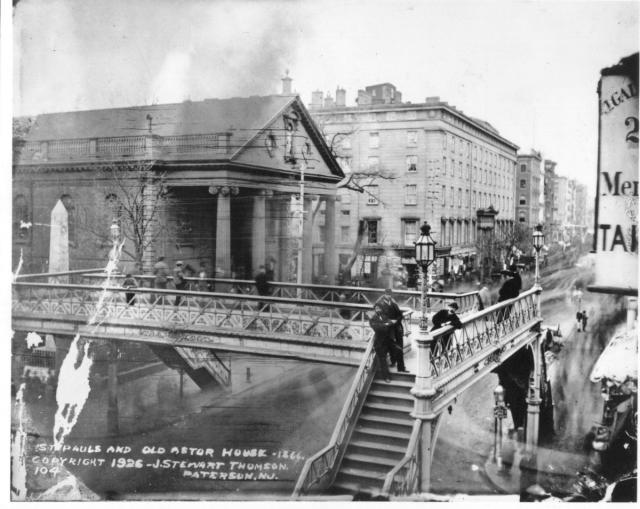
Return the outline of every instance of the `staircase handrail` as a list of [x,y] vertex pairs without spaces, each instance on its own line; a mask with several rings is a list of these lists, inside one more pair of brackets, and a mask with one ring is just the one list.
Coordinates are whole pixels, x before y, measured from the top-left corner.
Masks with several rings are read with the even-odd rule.
[[[420,449],[421,423],[420,419],[415,419],[406,452],[403,458],[390,470],[386,476],[382,491],[382,495],[387,496],[391,494],[396,495],[405,495],[415,493],[417,489],[417,483],[420,472],[419,466],[420,456],[419,458]],[[403,469],[407,471],[404,475],[398,476]]]
[[328,474],[334,471],[346,449],[350,434],[357,419],[362,405],[375,374],[376,360],[373,341],[369,341],[361,362],[329,442],[327,446],[320,450],[306,461],[302,469],[295,486],[292,497],[296,498],[305,493],[314,485],[318,483]]

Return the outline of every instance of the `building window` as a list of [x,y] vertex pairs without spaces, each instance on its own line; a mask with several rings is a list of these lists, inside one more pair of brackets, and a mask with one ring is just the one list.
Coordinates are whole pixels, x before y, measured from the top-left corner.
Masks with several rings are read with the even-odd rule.
[[461,208],[462,206],[462,189],[460,188],[458,188],[458,207]]
[[477,192],[475,191],[473,191],[472,200],[472,208],[476,208]]
[[367,194],[367,205],[379,205],[379,185],[371,185],[369,186],[365,186],[365,191]]
[[461,177],[463,176],[463,165],[462,161],[459,162],[458,171],[458,176]]
[[410,155],[406,157],[406,159],[407,171],[412,172],[416,172],[417,170],[417,159],[418,159],[416,155]]
[[526,205],[526,199],[524,195],[520,195],[519,202],[520,205]]
[[366,222],[367,240],[369,244],[378,244],[378,220],[367,220]]
[[29,230],[20,228],[20,224],[23,222],[27,223],[29,218],[28,203],[26,197],[20,193],[13,199],[13,217],[14,235],[17,235],[21,238],[26,238],[28,234]]
[[373,133],[369,133],[369,148],[379,148],[379,133],[375,132],[371,132]]
[[346,209],[342,209],[341,212],[343,219],[349,219],[350,217],[350,210]]
[[372,156],[368,157],[368,170],[371,171],[377,171],[379,168],[379,157],[375,156]]
[[349,243],[351,241],[350,236],[350,226],[341,226],[341,242],[345,243]]
[[444,245],[446,245],[446,240],[447,230],[446,225],[447,225],[446,221],[442,221],[441,224],[441,229],[440,236]]
[[526,166],[525,164],[521,164],[520,167],[521,172],[526,172]]
[[405,205],[417,205],[417,184],[410,184],[405,186]]
[[524,223],[526,222],[525,214],[524,212],[520,212],[519,217],[519,222]]
[[417,234],[418,226],[417,228],[418,221],[413,219],[409,220],[402,220],[404,243],[405,246],[413,246],[417,238]]
[[442,206],[446,206],[446,186],[445,187],[443,184],[441,193],[442,195]]
[[521,179],[520,182],[520,188],[525,188],[526,186],[526,181],[525,179]]
[[417,131],[408,131],[407,134],[407,145],[410,146],[417,146]]
[[469,206],[469,191],[467,188],[465,191],[465,199],[464,206],[467,207]]
[[453,208],[455,203],[454,196],[454,188],[452,187],[450,187],[449,200],[451,208]]

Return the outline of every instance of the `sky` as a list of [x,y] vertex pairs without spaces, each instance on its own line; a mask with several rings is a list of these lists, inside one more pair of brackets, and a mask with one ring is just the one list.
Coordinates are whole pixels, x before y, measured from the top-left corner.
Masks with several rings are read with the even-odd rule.
[[359,87],[390,81],[403,93],[403,100],[419,104],[428,96],[437,96],[474,117],[488,121],[525,153],[534,148],[558,163],[558,173],[583,182],[595,193],[597,153],[597,85],[600,69],[615,64],[622,57],[638,51],[638,2],[592,1],[449,1],[445,2],[406,0],[315,1],[89,0],[20,0],[13,13],[13,115],[33,115],[46,112],[88,109],[279,93],[283,74],[288,70],[296,90],[307,105],[314,90],[334,93],[337,85],[347,90],[347,105],[353,105]]

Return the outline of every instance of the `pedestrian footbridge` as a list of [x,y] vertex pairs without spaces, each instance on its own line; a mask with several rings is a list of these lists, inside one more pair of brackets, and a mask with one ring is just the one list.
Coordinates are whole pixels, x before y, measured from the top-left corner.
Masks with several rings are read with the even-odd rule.
[[[255,286],[251,281],[227,279],[189,279],[190,289],[182,291],[151,289],[152,277],[140,277],[141,287],[128,291],[121,287],[122,276],[106,278],[102,270],[19,276],[13,284],[12,318],[14,330],[73,336],[79,333],[83,337],[97,339],[131,341],[185,348],[230,351],[352,365],[359,365],[372,333],[368,321],[373,302],[383,293],[383,289],[282,283],[271,283],[272,293],[269,297],[255,295]],[[448,299],[456,300],[463,313],[472,311],[477,299],[477,292],[463,294],[429,293],[434,309],[441,308]],[[410,332],[415,308],[419,309],[420,293],[413,291],[398,291],[394,295],[404,310]],[[126,299],[126,292],[136,294],[130,304]]]
[[[476,312],[477,293],[457,294],[430,293],[430,311],[437,311],[450,299],[458,301],[463,328],[454,331],[450,325],[434,331],[421,330],[417,325],[420,292],[396,291],[394,296],[404,310],[410,341],[404,342],[412,351],[409,373],[394,373],[390,384],[376,378],[377,364],[368,321],[373,303],[384,290],[371,288],[273,283],[271,296],[255,295],[252,281],[191,279],[188,291],[160,290],[143,286],[134,290],[122,289],[119,278],[106,278],[98,271],[80,271],[55,274],[40,274],[20,276],[13,282],[12,320],[13,330],[103,340],[145,342],[167,363],[181,357],[194,381],[206,371],[222,385],[229,382],[229,368],[215,355],[219,350],[359,366],[329,443],[305,462],[293,493],[294,499],[326,492],[365,492],[397,495],[429,491],[431,463],[443,411],[468,388],[523,348],[531,352],[533,368],[527,401],[527,448],[533,448],[537,442],[542,354],[541,345],[540,286],[524,292],[517,297]],[[149,278],[138,278],[149,286]],[[128,303],[126,292],[134,294]]]

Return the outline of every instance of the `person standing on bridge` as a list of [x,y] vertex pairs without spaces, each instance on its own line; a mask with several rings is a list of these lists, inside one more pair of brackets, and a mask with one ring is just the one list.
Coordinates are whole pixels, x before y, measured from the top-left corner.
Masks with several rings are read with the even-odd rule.
[[393,292],[391,288],[387,288],[382,296],[377,300],[375,304],[380,306],[383,311],[383,315],[389,319],[395,321],[395,325],[390,331],[392,336],[390,344],[390,352],[391,366],[397,365],[397,372],[407,372],[404,362],[403,342],[404,334],[404,330],[402,322],[403,316],[402,312],[397,303],[392,297]]
[[[514,263],[509,268],[509,270],[502,271],[503,274],[511,277],[504,282],[499,291],[498,298],[498,302],[503,302],[518,297],[519,294],[522,287],[522,280],[517,267]],[[500,310],[497,320],[498,324],[509,317],[511,310],[511,306],[508,306]]]
[[[176,290],[182,291],[186,290],[187,284],[183,270],[184,265],[182,261],[177,261],[175,267],[173,271],[173,280],[174,286]],[[181,303],[182,299],[182,295],[176,295],[175,306],[177,306]]]
[[379,365],[379,372],[387,383],[391,382],[389,369],[387,363],[387,359],[393,340],[392,336],[395,325],[395,321],[391,320],[384,314],[384,310],[380,304],[376,303],[374,306],[374,315],[370,318],[369,323],[374,332],[373,345]]
[[[160,256],[153,269],[154,281],[154,287],[161,289],[166,289],[168,280],[169,272],[169,267],[165,262],[163,256]],[[164,303],[164,297],[161,295],[156,295],[156,300],[160,299],[160,303]]]
[[[270,281],[264,265],[260,265],[258,272],[255,277],[255,282],[256,288],[258,295],[263,296],[269,296],[271,292],[271,287],[269,283]],[[270,310],[269,309],[269,303],[265,304],[262,302],[258,302],[258,309],[259,311],[263,309],[263,303],[266,311]]]
[[[447,308],[441,310],[434,314],[432,318],[433,326],[431,330],[433,331],[445,326],[450,325],[455,329],[459,329],[463,327],[462,323],[457,315],[458,305],[455,301],[452,301],[447,304]],[[453,331],[440,337],[439,345],[442,345],[443,351],[448,350],[451,345],[451,338],[453,334]]]
[[[137,283],[135,279],[131,273],[127,273],[123,282],[123,288],[128,289],[134,289],[138,287]],[[125,296],[128,307],[135,303],[135,292],[125,292]]]

